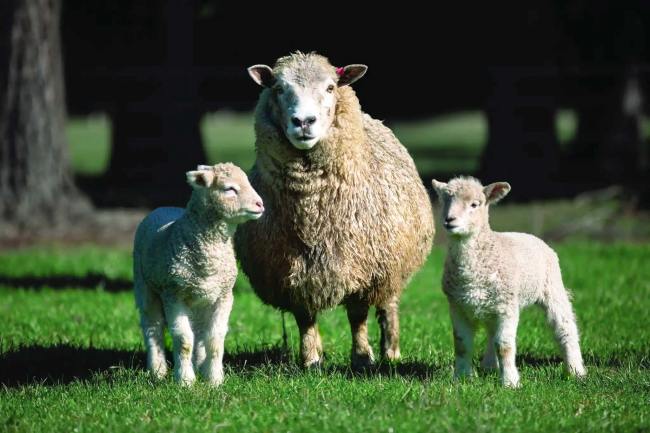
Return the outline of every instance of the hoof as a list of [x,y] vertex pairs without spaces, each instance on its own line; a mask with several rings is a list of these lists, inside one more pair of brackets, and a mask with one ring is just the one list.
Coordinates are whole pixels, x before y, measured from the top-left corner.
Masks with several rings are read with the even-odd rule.
[[509,378],[505,378],[502,380],[502,384],[505,388],[512,389],[516,389],[521,388],[521,383],[518,378],[513,378],[507,379]]
[[189,370],[191,371],[179,372],[175,372],[174,378],[176,382],[182,386],[184,386],[188,387],[192,385],[193,385],[196,380],[196,377],[193,371]]
[[310,370],[320,370],[322,366],[323,362],[322,358],[318,357],[320,358],[317,358],[306,361],[303,362],[303,368]]
[[587,372],[584,366],[580,365],[577,366],[572,366],[568,368],[568,374],[578,379],[583,379],[587,376]]
[[150,369],[149,372],[152,378],[159,381],[164,379],[167,375],[168,371],[167,367],[166,366],[161,366],[155,369]]
[[384,354],[383,355],[384,359],[390,362],[396,362],[400,360],[401,358],[401,353],[399,347],[398,348],[386,350]]
[[366,370],[370,368],[375,364],[374,360],[374,356],[370,353],[364,354],[357,354],[353,353],[351,357],[351,366],[352,370],[357,371],[362,371]]

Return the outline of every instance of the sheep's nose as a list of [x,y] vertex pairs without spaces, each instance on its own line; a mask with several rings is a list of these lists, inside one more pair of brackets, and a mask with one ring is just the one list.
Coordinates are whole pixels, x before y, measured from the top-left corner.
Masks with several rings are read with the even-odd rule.
[[445,218],[445,223],[449,223],[454,221],[457,218],[453,216],[449,216]]
[[264,211],[263,201],[259,200],[255,202],[255,205],[261,210],[259,211]]
[[294,116],[291,119],[291,121],[294,126],[303,128],[309,126],[310,126],[316,122],[317,118],[314,116],[308,116],[303,119],[299,118],[301,117]]

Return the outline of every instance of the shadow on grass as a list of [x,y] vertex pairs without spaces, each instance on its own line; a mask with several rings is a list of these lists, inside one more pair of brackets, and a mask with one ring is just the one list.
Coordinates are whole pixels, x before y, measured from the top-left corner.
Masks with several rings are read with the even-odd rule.
[[[0,355],[0,385],[11,387],[33,384],[53,385],[88,379],[97,374],[108,373],[120,368],[136,370],[145,370],[146,356],[144,351],[137,351],[91,348],[80,348],[68,345],[60,345],[53,347],[31,346],[10,350]],[[244,375],[251,374],[260,369],[272,367],[283,375],[289,376],[300,374],[303,370],[295,361],[292,353],[279,346],[272,346],[254,350],[239,350],[234,353],[226,353],[224,357],[224,366],[235,374]],[[423,379],[429,378],[439,369],[422,362],[406,362],[393,365],[382,363],[363,372],[354,371],[343,365],[330,365],[326,362],[320,371],[326,374],[337,373],[349,378],[369,377],[376,376],[402,376]],[[171,354],[167,352],[167,360],[171,361]]]
[[[91,348],[81,348],[68,345],[60,345],[52,347],[33,346],[11,349],[0,355],[0,385],[14,387],[31,384],[64,384],[79,380],[88,379],[97,374],[108,373],[119,368],[142,370],[146,369],[146,355],[144,351],[137,351]],[[239,375],[269,365],[292,365],[291,355],[279,347],[269,347],[251,351],[243,350],[232,354],[226,353],[224,357],[224,365]],[[171,353],[167,353],[168,362],[172,360]]]
[[84,276],[70,276],[66,275],[58,276],[37,277],[31,276],[18,277],[0,276],[0,286],[15,288],[27,288],[37,290],[47,287],[56,289],[67,288],[71,288],[89,290],[93,290],[100,288],[108,292],[119,292],[132,290],[133,286],[133,282],[127,279],[111,278],[101,274],[88,274]]
[[[644,370],[650,369],[650,355],[647,353],[642,353],[630,351],[604,357],[591,354],[583,354],[585,364],[588,368],[591,366],[602,368],[621,368],[632,367]],[[528,354],[517,354],[516,362],[519,367],[525,365],[535,368],[557,366],[563,366],[564,362],[562,358],[556,355],[542,356],[535,356]]]
[[[88,348],[80,348],[67,345],[61,345],[54,347],[45,347],[37,346],[23,347],[0,354],[0,386],[15,387],[32,384],[53,385],[88,379],[97,374],[109,374],[115,370],[121,368],[136,370],[145,370],[145,353],[140,351]],[[232,373],[245,376],[261,369],[271,367],[282,375],[291,376],[299,374],[304,371],[295,360],[292,353],[279,346],[271,346],[253,350],[239,350],[234,353],[226,353],[224,359],[225,367]],[[393,364],[381,363],[362,371],[352,370],[348,365],[330,364],[326,361],[319,370],[324,374],[339,374],[350,379],[377,377],[402,377],[420,380],[427,380],[440,375],[443,370],[448,370],[447,366],[438,366],[419,361],[410,361]],[[637,368],[646,369],[650,368],[647,361],[636,363],[630,361],[637,358],[648,359],[640,354],[629,354],[631,358],[601,358],[590,356],[586,357],[587,366],[618,368],[634,364]],[[536,357],[524,353],[517,356],[517,363],[521,366],[545,367],[561,365],[562,361],[558,356]],[[169,352],[167,360],[172,360]]]

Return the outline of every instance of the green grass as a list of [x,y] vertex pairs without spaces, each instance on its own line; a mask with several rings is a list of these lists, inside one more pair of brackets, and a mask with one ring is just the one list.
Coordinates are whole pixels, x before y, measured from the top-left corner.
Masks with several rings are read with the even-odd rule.
[[[480,154],[487,141],[487,122],[483,113],[479,111],[468,111],[416,121],[403,121],[390,124],[396,135],[410,151],[421,173],[445,172],[470,173],[478,169]],[[247,170],[254,163],[254,147],[253,114],[224,111],[205,115],[201,120],[200,127],[208,162],[213,163],[231,161]],[[99,175],[107,169],[110,156],[111,123],[107,116],[95,115],[84,118],[72,118],[68,124],[67,133],[71,151],[73,167],[76,173],[86,175]],[[563,143],[568,142],[575,134],[577,120],[571,110],[559,110],[556,121],[556,129],[559,140]]]
[[79,117],[70,119],[67,125],[66,132],[70,148],[71,163],[75,173],[83,175],[99,175],[107,170],[110,158],[111,146],[111,125],[110,120],[107,116],[101,115],[93,115],[86,117]]
[[[437,246],[424,269],[415,277],[403,297],[401,311],[403,361],[395,367],[384,366],[375,374],[357,377],[347,370],[350,339],[344,311],[339,308],[324,314],[320,322],[327,359],[323,371],[304,371],[296,366],[297,332],[294,321],[287,317],[291,355],[284,357],[279,350],[282,332],[280,313],[261,304],[243,279],[238,283],[227,342],[227,379],[221,388],[213,389],[202,383],[185,390],[168,380],[154,384],[142,369],[143,349],[132,293],[76,288],[29,290],[11,286],[21,277],[38,276],[46,283],[48,277],[103,273],[112,278],[131,278],[130,252],[92,247],[68,250],[54,248],[0,253],[0,317],[4,318],[0,339],[0,377],[5,384],[0,390],[0,431],[111,431],[371,431],[394,432],[442,431],[574,431],[648,431],[650,427],[650,328],[645,323],[650,304],[650,245],[604,244],[575,241],[555,245],[561,259],[566,285],[571,287],[582,336],[582,346],[590,376],[583,383],[565,378],[553,340],[540,311],[526,310],[520,323],[518,347],[523,389],[502,390],[495,375],[480,376],[469,382],[455,383],[451,380],[452,342],[446,303],[439,287],[444,251]],[[32,371],[35,378],[19,385],[7,379],[8,372]],[[369,333],[377,350],[378,328],[373,318]],[[477,342],[481,347],[485,338],[481,333]]]

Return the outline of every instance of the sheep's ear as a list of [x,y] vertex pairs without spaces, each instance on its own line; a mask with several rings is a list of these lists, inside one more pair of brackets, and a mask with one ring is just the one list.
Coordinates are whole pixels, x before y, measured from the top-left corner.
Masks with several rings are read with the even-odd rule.
[[273,74],[272,68],[266,65],[260,64],[258,65],[253,65],[247,69],[249,74],[254,81],[259,85],[265,87],[271,87],[275,82],[275,78]]
[[439,196],[442,195],[443,192],[447,185],[446,183],[437,181],[436,179],[432,179],[432,184],[433,188]]
[[196,171],[188,171],[186,174],[187,178],[187,182],[194,188],[205,188],[210,187],[214,179],[214,172],[206,170],[198,170]]
[[201,171],[212,170],[213,168],[213,166],[207,165],[198,165],[197,168],[197,170]]
[[367,71],[368,67],[366,65],[358,64],[352,64],[341,68],[337,68],[336,72],[339,77],[337,85],[341,87],[352,84],[364,76]]
[[493,204],[499,201],[508,194],[512,187],[506,182],[497,182],[488,185],[483,188],[484,193],[488,204]]

